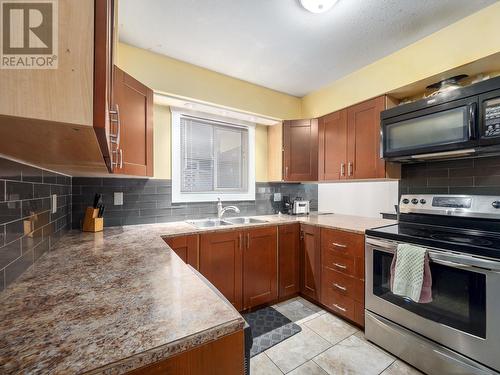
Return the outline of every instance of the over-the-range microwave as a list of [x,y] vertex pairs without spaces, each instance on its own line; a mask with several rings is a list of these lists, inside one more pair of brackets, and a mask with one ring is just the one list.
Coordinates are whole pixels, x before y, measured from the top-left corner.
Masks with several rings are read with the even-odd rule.
[[381,112],[381,145],[382,157],[389,160],[402,161],[441,158],[450,158],[483,154],[500,154],[500,76],[474,84],[436,95],[432,97],[405,104]]

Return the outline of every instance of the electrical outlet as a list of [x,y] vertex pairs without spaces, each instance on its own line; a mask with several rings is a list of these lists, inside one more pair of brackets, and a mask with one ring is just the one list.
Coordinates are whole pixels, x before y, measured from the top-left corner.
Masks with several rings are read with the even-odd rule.
[[281,193],[274,193],[273,198],[274,202],[278,202],[282,200]]
[[52,194],[51,197],[51,213],[53,214],[57,213],[57,194]]
[[123,205],[123,192],[114,192],[114,205]]

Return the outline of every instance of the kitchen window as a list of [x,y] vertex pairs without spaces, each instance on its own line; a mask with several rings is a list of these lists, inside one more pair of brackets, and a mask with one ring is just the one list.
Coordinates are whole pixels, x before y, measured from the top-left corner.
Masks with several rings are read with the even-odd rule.
[[255,200],[255,175],[254,156],[255,130],[253,125],[245,124],[238,121],[221,118],[217,116],[178,112],[174,110],[172,114],[172,202],[191,202],[216,201],[219,197],[223,200]]

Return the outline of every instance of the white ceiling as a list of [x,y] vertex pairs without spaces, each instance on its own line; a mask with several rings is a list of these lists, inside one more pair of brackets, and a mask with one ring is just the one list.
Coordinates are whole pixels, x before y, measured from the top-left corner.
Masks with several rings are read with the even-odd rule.
[[297,0],[120,0],[119,19],[121,41],[250,82],[300,97],[375,61],[495,2],[491,0],[341,0],[326,14],[312,14],[302,9]]

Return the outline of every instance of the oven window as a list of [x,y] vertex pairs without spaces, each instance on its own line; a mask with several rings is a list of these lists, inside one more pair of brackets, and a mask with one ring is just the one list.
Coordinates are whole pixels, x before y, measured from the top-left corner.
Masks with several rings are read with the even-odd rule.
[[393,255],[382,251],[374,250],[373,255],[373,294],[385,300],[425,318],[457,329],[482,338],[486,338],[486,278],[484,274],[437,264],[431,262],[431,271],[433,283],[432,290],[433,302],[426,304],[420,304],[393,294],[390,289],[390,269]]

